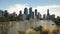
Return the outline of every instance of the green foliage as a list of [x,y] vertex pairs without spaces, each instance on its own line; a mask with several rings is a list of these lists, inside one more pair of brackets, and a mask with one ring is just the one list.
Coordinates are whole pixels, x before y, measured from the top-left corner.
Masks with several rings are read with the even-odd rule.
[[0,22],[8,22],[9,20],[9,18],[7,17],[0,17]]
[[53,21],[57,24],[55,25],[59,25],[60,27],[60,18],[55,18]]
[[16,17],[0,17],[0,22],[7,22],[12,21],[16,21],[21,20]]
[[24,34],[26,33],[22,31],[18,31],[19,34]]

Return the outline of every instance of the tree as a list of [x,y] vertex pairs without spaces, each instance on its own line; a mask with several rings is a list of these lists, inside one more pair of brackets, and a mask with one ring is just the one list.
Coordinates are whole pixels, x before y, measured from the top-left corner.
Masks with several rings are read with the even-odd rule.
[[4,17],[8,17],[9,13],[8,14],[7,10],[5,10],[4,15]]

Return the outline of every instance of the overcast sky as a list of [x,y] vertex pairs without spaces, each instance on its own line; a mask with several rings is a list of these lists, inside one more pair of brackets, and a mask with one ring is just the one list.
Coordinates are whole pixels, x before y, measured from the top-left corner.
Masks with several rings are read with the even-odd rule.
[[55,14],[56,16],[60,16],[60,0],[0,0],[0,9],[4,10],[7,9],[9,13],[11,13],[15,11],[18,15],[19,13],[19,12],[21,9],[23,13],[24,8],[27,7],[27,8],[32,7],[34,12],[34,9],[37,9],[39,13],[40,12],[42,14],[46,14],[47,11],[45,10],[49,9],[50,10],[50,14]]

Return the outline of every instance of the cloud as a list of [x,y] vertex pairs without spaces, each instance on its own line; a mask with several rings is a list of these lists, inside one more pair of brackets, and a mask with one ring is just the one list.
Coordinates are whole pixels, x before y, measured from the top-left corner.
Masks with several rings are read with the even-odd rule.
[[[39,10],[37,11],[40,12],[42,14],[46,14],[47,13],[47,9],[49,9],[51,14],[55,14],[56,16],[60,16],[60,5],[52,5],[48,6],[40,6],[32,7],[34,12],[35,9]],[[16,4],[14,5],[8,7],[10,8],[7,8],[7,9],[9,13],[13,13],[15,11],[18,15],[20,10],[22,10],[23,13],[24,11],[25,6],[26,7],[28,8],[31,7],[27,4]]]
[[20,4],[15,4],[17,5],[9,6],[10,7],[5,10],[8,10],[9,13],[17,12],[15,13],[19,14],[19,11],[22,10],[23,11],[25,7],[29,8],[28,5],[22,4],[24,5]]
[[39,10],[37,11],[40,12],[42,14],[46,14],[47,13],[47,9],[49,9],[50,14],[55,14],[56,16],[60,16],[60,5],[52,5],[48,6],[38,6],[33,9],[34,10],[35,9]]

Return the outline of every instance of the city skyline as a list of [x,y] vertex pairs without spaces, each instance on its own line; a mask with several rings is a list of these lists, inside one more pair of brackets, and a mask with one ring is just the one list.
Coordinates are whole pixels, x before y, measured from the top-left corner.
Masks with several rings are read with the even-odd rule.
[[[29,7],[25,7],[24,10],[19,10],[18,14],[19,13],[18,15],[14,10],[12,13],[8,12],[8,10],[6,10],[9,14],[11,14],[15,13],[17,16],[21,14],[25,14],[27,16],[29,14],[31,14],[31,16],[33,11],[35,15],[33,16],[41,15],[42,18],[44,14],[47,16],[47,14],[51,15],[55,15],[55,19],[56,18],[58,17],[54,14],[52,14],[50,13],[50,9],[46,9],[46,13],[42,14],[43,13],[37,12],[39,11],[37,9],[34,9],[34,12],[32,7],[27,8]],[[5,10],[0,10],[4,12]],[[60,17],[60,16],[59,15],[59,17]]]
[[34,12],[33,13],[32,8],[31,6],[28,10],[27,8],[28,7],[24,8],[24,12],[23,15],[21,10],[20,10],[18,15],[17,16],[16,12],[14,12],[11,14],[9,14],[7,10],[2,11],[4,10],[0,10],[0,17],[9,17],[7,18],[12,17],[18,18],[24,20],[37,19],[43,20],[41,19],[46,20],[53,20],[55,18],[55,14],[50,15],[49,10],[48,8],[47,10],[47,14],[40,15],[42,14],[36,11],[38,10],[36,8]]
[[38,9],[36,10],[42,14],[46,14],[47,9],[49,9],[50,13],[51,14],[55,14],[56,16],[60,16],[60,1],[59,3],[60,0],[12,0],[14,1],[10,0],[0,0],[0,9],[5,10],[5,9],[8,10],[9,13],[11,13],[15,11],[18,15],[19,13],[19,12],[21,9],[23,13],[25,11],[23,11],[26,6],[28,8],[31,7],[33,8],[33,12],[35,9]]

